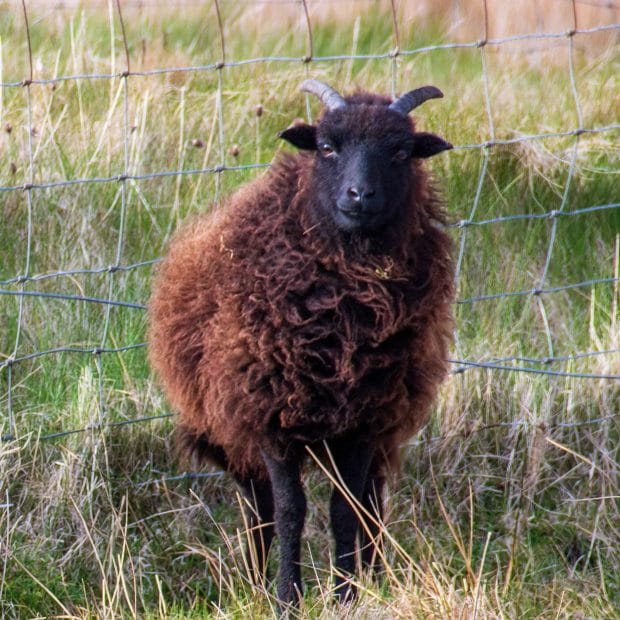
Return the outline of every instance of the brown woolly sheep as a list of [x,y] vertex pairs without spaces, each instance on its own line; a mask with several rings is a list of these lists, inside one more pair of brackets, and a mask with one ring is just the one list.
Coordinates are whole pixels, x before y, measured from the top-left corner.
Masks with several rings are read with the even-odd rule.
[[[444,213],[420,160],[452,147],[436,135],[416,131],[408,112],[427,99],[443,96],[436,87],[413,90],[393,102],[387,97],[360,92],[344,98],[327,85],[308,79],[301,88],[319,97],[326,107],[316,125],[295,124],[280,135],[305,153],[280,155],[266,174],[237,192],[226,204],[182,230],[161,265],[149,307],[151,360],[172,405],[179,412],[178,433],[184,449],[231,472],[248,501],[247,516],[254,537],[249,553],[256,579],[260,581],[275,528],[281,544],[277,596],[282,605],[296,601],[301,591],[300,539],[307,507],[300,474],[309,448],[336,467],[344,483],[369,514],[381,518],[382,493],[387,470],[398,464],[399,447],[426,422],[437,390],[447,371],[447,351],[452,331],[453,270],[451,242],[440,226]],[[359,533],[362,564],[375,565],[376,518],[368,518],[362,529],[350,503],[337,489],[332,494],[330,512],[338,574],[335,593],[345,600],[355,594],[349,579],[355,568],[355,544]]]

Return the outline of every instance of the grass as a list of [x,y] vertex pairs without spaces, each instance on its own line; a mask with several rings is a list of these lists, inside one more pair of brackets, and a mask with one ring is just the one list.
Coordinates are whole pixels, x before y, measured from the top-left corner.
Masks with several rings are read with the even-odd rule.
[[[180,223],[263,171],[244,169],[136,179],[108,181],[0,192],[0,404],[5,441],[0,444],[0,607],[3,617],[150,618],[272,618],[274,594],[251,589],[241,554],[245,536],[234,487],[214,470],[189,478],[173,456],[170,411],[145,362],[145,313],[138,308],[18,295],[21,291],[147,303],[153,264]],[[327,542],[329,481],[317,469],[307,474],[309,505],[303,556],[308,587],[299,616],[314,618],[618,618],[620,555],[618,462],[620,394],[617,380],[575,378],[574,374],[620,375],[619,333],[620,208],[550,218],[522,219],[450,229],[458,249],[463,244],[459,299],[539,287],[550,254],[543,289],[603,278],[605,282],[546,293],[509,296],[456,305],[457,337],[452,358],[553,370],[556,376],[472,368],[449,377],[430,425],[407,447],[403,474],[392,484],[385,522],[385,575],[377,584],[362,577],[360,600],[348,610],[336,608],[330,595],[330,554]],[[93,178],[269,163],[279,145],[276,133],[307,110],[297,87],[308,71],[346,91],[358,86],[387,92],[434,82],[447,94],[441,102],[430,102],[417,113],[419,127],[440,133],[456,145],[481,144],[490,138],[490,121],[497,140],[578,128],[578,113],[571,88],[567,38],[544,49],[538,40],[499,46],[442,49],[391,58],[264,62],[195,71],[132,76],[123,78],[69,80],[0,88],[0,187]],[[445,197],[452,222],[574,211],[618,203],[618,129],[581,135],[568,184],[576,139],[571,136],[531,140],[488,149],[459,149],[428,162]],[[34,78],[120,72],[126,67],[115,3],[51,11],[28,2]],[[221,58],[221,42],[213,6],[141,9],[123,3],[131,71],[212,64]],[[299,58],[308,52],[307,30],[301,7],[220,2],[227,61],[272,56]],[[395,47],[389,3],[355,3],[340,11],[310,2],[315,56],[385,54]],[[616,124],[619,58],[616,32],[575,35],[571,65],[584,128]],[[470,18],[445,24],[451,3],[417,3],[426,16],[413,19],[407,2],[398,8],[400,50],[481,38]],[[21,7],[0,11],[0,83],[21,82],[30,70]],[[609,11],[578,5],[581,28],[614,21]],[[490,34],[504,37],[508,21],[491,2]],[[86,427],[88,431],[49,439],[49,434]],[[530,22],[512,24],[515,32],[535,32]],[[485,64],[491,119],[484,101]]]

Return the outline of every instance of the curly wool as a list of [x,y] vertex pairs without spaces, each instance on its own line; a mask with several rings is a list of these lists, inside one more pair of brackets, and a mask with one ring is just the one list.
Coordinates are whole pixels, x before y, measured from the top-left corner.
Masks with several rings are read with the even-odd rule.
[[426,422],[439,385],[447,371],[447,350],[453,328],[450,307],[453,296],[451,242],[437,225],[444,217],[422,168],[413,161],[413,190],[405,223],[399,221],[397,239],[343,234],[315,219],[311,186],[312,158],[305,154],[281,156],[265,176],[243,188],[229,203],[195,221],[179,233],[159,270],[150,306],[150,356],[173,406],[178,410],[180,435],[186,448],[242,477],[268,478],[260,449],[281,458],[290,446],[316,443],[346,434],[370,438],[386,462],[397,463],[398,447]]

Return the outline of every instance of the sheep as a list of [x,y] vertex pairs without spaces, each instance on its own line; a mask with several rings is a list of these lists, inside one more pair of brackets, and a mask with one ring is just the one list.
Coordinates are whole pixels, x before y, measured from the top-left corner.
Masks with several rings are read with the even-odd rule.
[[149,306],[150,360],[178,414],[177,433],[182,450],[231,473],[244,497],[251,538],[246,551],[255,581],[261,582],[274,531],[281,542],[276,594],[280,605],[296,604],[301,593],[300,540],[307,510],[301,475],[309,451],[337,470],[344,485],[362,507],[362,528],[351,502],[336,487],[330,501],[331,528],[335,540],[336,596],[345,601],[355,597],[356,539],[363,567],[378,568],[376,548],[386,475],[399,467],[399,448],[423,426],[447,369],[448,348],[452,337],[453,263],[451,240],[442,227],[445,211],[420,160],[453,147],[435,134],[416,131],[408,112],[428,99],[444,96],[432,85],[416,89],[396,99],[360,91],[346,97],[317,80],[305,80],[300,89],[318,97],[325,106],[315,126],[298,121],[279,135],[301,152],[278,155],[267,174],[246,185],[225,204],[180,230],[159,269]]

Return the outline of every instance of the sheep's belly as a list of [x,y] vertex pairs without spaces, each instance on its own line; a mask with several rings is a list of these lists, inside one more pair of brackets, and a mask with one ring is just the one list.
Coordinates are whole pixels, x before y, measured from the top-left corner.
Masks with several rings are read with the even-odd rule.
[[[226,408],[230,417],[241,419],[250,424],[255,432],[279,433],[284,436],[310,442],[360,430],[367,432],[390,432],[393,426],[400,424],[409,411],[409,392],[406,379],[410,362],[411,332],[403,330],[379,344],[360,344],[337,332],[327,333],[322,337],[315,333],[310,340],[304,330],[295,330],[291,333],[281,329],[271,342],[269,353],[262,359],[239,365],[226,388],[219,379],[221,402]],[[257,412],[260,423],[257,427]]]

